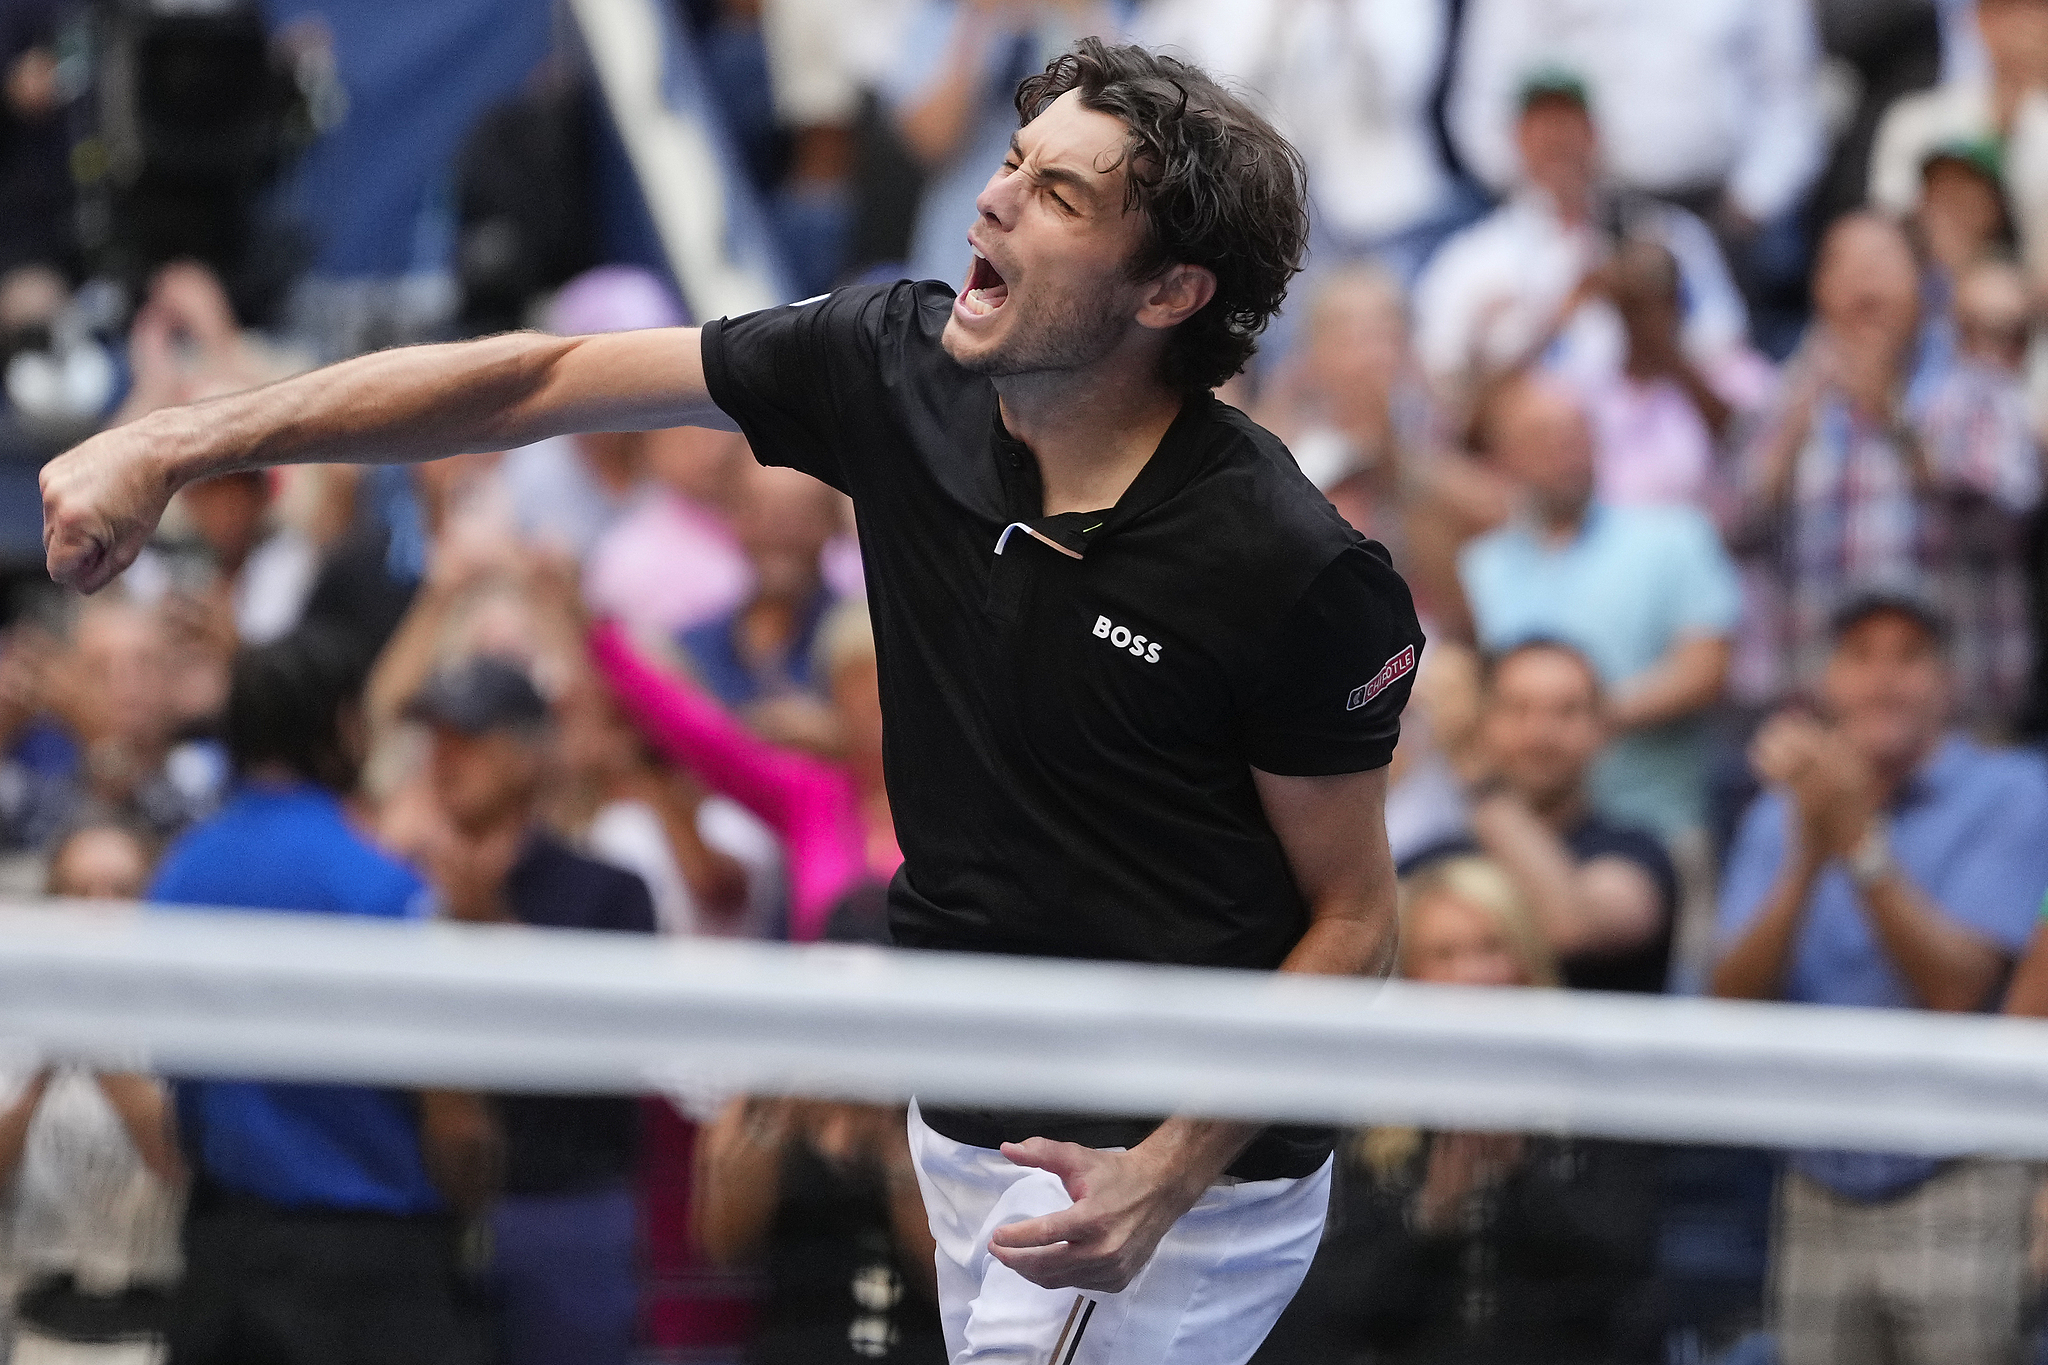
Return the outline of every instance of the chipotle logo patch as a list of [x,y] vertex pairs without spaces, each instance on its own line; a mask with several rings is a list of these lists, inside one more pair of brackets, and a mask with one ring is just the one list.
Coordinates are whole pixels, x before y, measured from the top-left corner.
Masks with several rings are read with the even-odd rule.
[[1353,689],[1348,698],[1347,711],[1359,709],[1369,703],[1395,681],[1412,671],[1416,661],[1416,649],[1411,645],[1389,660],[1372,680]]

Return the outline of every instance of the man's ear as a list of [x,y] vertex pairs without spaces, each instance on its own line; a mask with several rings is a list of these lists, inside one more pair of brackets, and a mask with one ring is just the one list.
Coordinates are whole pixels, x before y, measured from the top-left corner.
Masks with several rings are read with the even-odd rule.
[[1136,319],[1140,326],[1164,330],[1178,325],[1197,313],[1214,298],[1217,288],[1215,273],[1207,267],[1187,264],[1176,264],[1168,267],[1152,281]]

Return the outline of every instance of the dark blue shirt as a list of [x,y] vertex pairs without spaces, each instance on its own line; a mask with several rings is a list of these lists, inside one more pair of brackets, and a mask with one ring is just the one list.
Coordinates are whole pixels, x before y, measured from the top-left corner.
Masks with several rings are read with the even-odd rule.
[[815,594],[797,621],[795,634],[782,657],[756,670],[741,656],[736,632],[745,607],[680,633],[676,639],[690,659],[703,686],[727,708],[740,708],[772,696],[818,692],[813,673],[815,637],[834,601],[830,593],[822,589]]
[[[356,1210],[404,1215],[438,1211],[443,1204],[422,1163],[415,1102],[404,1092],[363,1087],[190,1080],[177,1085],[179,1120],[188,1151],[205,1177],[225,1189],[285,1207]],[[173,844],[149,892],[157,903],[408,919],[422,915],[428,902],[423,884],[406,866],[373,847],[349,826],[337,798],[317,788],[248,786],[240,789],[221,811]]]
[[[625,1096],[499,1096],[498,1113],[505,1141],[504,1192],[513,1195],[545,1196],[580,1193],[625,1183],[631,1176],[638,1157],[638,1102]],[[521,923],[538,927],[652,934],[657,930],[651,900],[644,883],[636,875],[577,854],[544,833],[535,833],[508,874],[503,892],[512,912]]]
[[[2048,880],[2048,770],[2033,753],[1988,750],[1960,736],[1948,738],[1901,792],[1886,821],[1890,846],[1900,868],[1951,919],[2016,958],[2030,937]],[[1846,868],[1836,865],[1821,874],[1805,910],[1786,976],[1783,999],[1800,1003],[1897,1008],[1921,1008],[1901,971],[1876,937]],[[1784,796],[1774,790],[1756,799],[1743,821],[1722,879],[1718,935],[1723,949],[1745,932],[1761,911],[1785,857],[1789,813]],[[1929,1178],[1940,1164],[1920,1157],[1811,1151],[1793,1156],[1794,1167],[1844,1196],[1873,1200],[1897,1195]]]

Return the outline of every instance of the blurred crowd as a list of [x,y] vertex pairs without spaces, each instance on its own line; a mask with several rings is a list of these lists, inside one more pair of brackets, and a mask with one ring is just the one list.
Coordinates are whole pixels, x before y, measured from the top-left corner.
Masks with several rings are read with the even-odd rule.
[[[1297,142],[1311,171],[1316,251],[1251,369],[1222,395],[1275,431],[1350,523],[1390,548],[1431,636],[1393,769],[1387,823],[1404,879],[1400,972],[1416,981],[2048,1016],[2048,761],[2048,545],[2041,509],[2048,416],[2048,0],[694,0],[680,17],[798,294],[862,279],[963,276],[974,198],[1015,128],[1014,83],[1090,32],[1174,47],[1241,84]],[[875,656],[848,500],[804,475],[758,465],[739,435],[681,430],[584,436],[413,468],[307,466],[211,479],[179,494],[156,542],[112,590],[79,602],[15,577],[0,655],[0,888],[72,898],[426,918],[657,934],[885,944],[884,888],[900,861],[885,788]],[[0,1080],[0,1266],[17,1362],[730,1362],[939,1361],[930,1249],[898,1112],[777,1098],[558,1098],[95,1075],[61,1067]],[[1842,1152],[1746,1153],[1526,1135],[1369,1129],[1346,1139],[1326,1242],[1261,1360],[1280,1365],[1452,1362],[2012,1362],[2032,1358],[2048,1248],[2040,1172],[2018,1163]],[[82,249],[54,116],[64,85],[56,0],[0,1],[0,438],[45,453],[101,424],[281,378],[335,352],[261,312],[230,257],[196,252],[109,279]],[[568,335],[687,321],[672,281],[592,248],[558,143],[577,83],[553,68],[541,86],[483,117],[464,152],[459,328],[527,324]]]

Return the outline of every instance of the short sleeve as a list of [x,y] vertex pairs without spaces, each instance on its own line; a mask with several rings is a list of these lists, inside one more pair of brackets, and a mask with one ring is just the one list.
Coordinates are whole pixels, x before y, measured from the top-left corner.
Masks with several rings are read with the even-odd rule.
[[1411,690],[1424,640],[1407,587],[1376,544],[1360,543],[1347,548],[1318,576],[1287,615],[1245,722],[1247,757],[1253,767],[1279,776],[1324,776],[1366,771],[1387,765],[1398,738],[1400,716]]
[[1927,889],[1946,914],[1977,931],[2012,956],[2023,951],[2034,930],[2044,890],[2048,888],[2048,842],[2041,839],[2041,813],[2048,808],[2048,774],[2032,756],[2000,755],[2002,782],[1986,773],[1973,779],[1980,789],[1981,817],[1975,821],[1968,856],[1951,858],[1930,880]]
[[857,423],[849,406],[873,399],[881,391],[880,353],[892,296],[907,285],[853,287],[801,302],[706,324],[702,342],[707,387],[714,403],[740,426],[761,463],[798,469],[848,492],[843,452]]
[[1690,508],[1672,510],[1678,519],[1673,531],[1674,552],[1677,558],[1676,608],[1675,627],[1680,633],[1717,636],[1733,633],[1741,610],[1740,577],[1711,522]]

